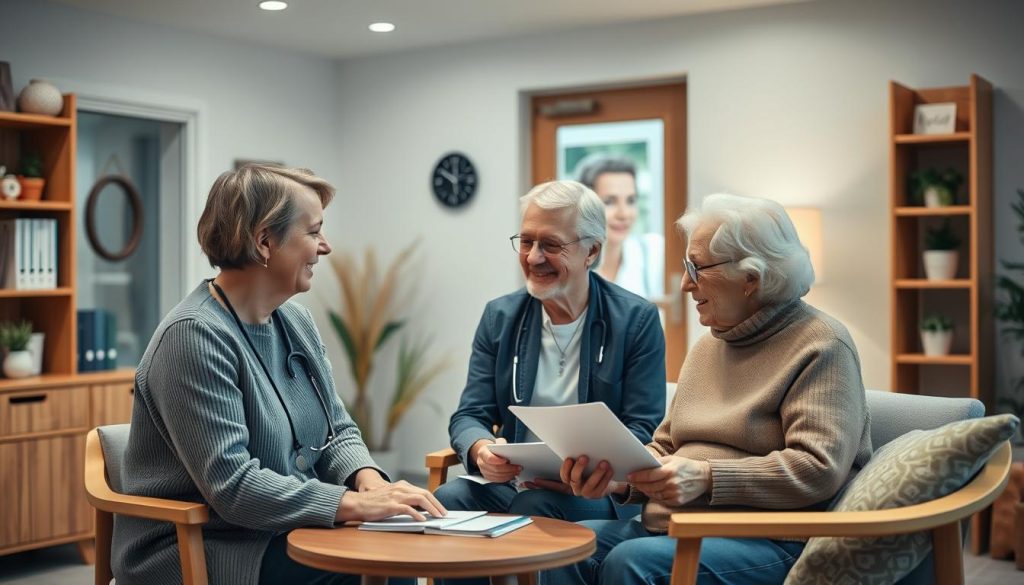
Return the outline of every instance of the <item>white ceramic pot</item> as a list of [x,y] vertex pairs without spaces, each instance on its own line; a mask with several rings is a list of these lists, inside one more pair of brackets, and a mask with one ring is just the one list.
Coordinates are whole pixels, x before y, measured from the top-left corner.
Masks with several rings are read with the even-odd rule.
[[921,338],[924,354],[927,356],[942,356],[949,355],[953,339],[953,330],[946,331],[921,331]]
[[55,116],[59,115],[63,109],[63,98],[58,88],[44,79],[33,79],[21,92],[18,99],[18,107],[21,112]]
[[955,278],[958,260],[958,252],[955,250],[928,250],[923,253],[923,259],[925,275],[928,280],[947,280]]
[[3,371],[6,377],[14,379],[29,377],[32,373],[32,358],[30,352],[26,350],[19,351],[9,351],[3,362]]
[[952,204],[952,202],[948,196],[948,192],[940,192],[940,190],[935,187],[928,187],[923,194],[925,206],[929,208],[944,207]]

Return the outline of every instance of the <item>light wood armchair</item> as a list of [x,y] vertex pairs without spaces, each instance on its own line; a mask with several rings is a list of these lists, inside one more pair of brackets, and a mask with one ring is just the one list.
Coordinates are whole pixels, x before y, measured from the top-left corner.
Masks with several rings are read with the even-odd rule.
[[932,535],[935,583],[939,585],[964,584],[961,521],[991,504],[1007,484],[1011,462],[1011,446],[1006,441],[975,478],[956,492],[932,501],[907,507],[875,511],[841,512],[693,512],[672,514],[668,535],[678,538],[671,581],[672,585],[692,585],[696,582],[701,542],[704,537],[774,538],[828,536],[837,537],[874,537],[930,530]]
[[96,552],[95,585],[108,585],[113,577],[111,570],[111,546],[114,514],[171,522],[176,525],[183,579],[184,585],[206,585],[208,581],[202,532],[202,525],[209,521],[209,507],[199,503],[121,494],[112,490],[98,428],[89,432],[86,443],[85,484],[88,500],[95,509],[96,529]]

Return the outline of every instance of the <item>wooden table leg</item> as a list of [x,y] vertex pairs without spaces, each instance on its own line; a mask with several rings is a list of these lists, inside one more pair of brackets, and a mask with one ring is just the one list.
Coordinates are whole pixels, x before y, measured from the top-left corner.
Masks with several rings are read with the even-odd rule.
[[363,575],[361,578],[361,585],[387,585],[388,581],[388,577],[384,576],[377,576]]
[[517,575],[518,585],[539,585],[539,572],[531,572]]

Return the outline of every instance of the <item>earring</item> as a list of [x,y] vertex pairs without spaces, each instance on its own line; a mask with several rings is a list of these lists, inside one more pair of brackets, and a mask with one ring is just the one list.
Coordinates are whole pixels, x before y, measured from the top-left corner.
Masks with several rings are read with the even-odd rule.
[[268,268],[269,258],[264,258],[264,261],[262,266],[266,269]]

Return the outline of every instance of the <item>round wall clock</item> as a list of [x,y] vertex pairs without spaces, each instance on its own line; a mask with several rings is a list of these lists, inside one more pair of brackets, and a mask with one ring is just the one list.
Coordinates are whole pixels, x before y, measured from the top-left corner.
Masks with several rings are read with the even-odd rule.
[[464,154],[457,152],[450,152],[441,157],[434,168],[431,179],[431,188],[436,199],[445,206],[456,208],[468,203],[475,193],[478,186],[478,178],[475,168],[470,160]]

